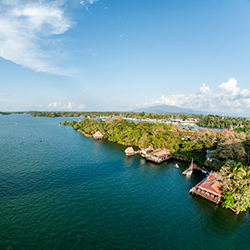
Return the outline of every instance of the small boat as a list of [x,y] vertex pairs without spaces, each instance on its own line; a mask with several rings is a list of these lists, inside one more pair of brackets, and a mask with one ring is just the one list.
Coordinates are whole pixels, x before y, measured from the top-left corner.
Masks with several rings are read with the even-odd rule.
[[179,168],[178,164],[175,164],[174,166],[175,168]]
[[193,171],[194,164],[193,163],[193,158],[192,161],[189,167],[189,168],[186,173],[186,176],[189,177],[192,175]]
[[187,178],[188,177],[192,175],[193,171],[192,169],[188,169],[186,173]]

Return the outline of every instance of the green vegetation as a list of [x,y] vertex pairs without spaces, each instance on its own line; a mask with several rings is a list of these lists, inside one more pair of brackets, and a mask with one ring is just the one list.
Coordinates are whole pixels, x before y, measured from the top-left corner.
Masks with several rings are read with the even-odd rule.
[[212,115],[208,115],[206,116],[204,115],[199,117],[199,121],[198,125],[202,127],[221,128],[235,128],[240,129],[245,128],[249,128],[250,131],[250,120],[249,120],[245,118],[237,117],[239,118],[233,117],[224,117]]
[[156,113],[134,112],[108,112],[110,111],[104,112],[78,112],[74,111],[70,112],[46,112],[33,111],[29,112],[0,112],[0,115],[15,114],[29,114],[33,116],[48,117],[89,117],[93,118],[100,117],[116,117],[121,116],[126,118],[141,119],[149,119],[164,120],[169,121],[172,119],[176,119],[185,121],[189,118],[199,119],[199,121],[197,125],[201,127],[222,128],[233,128],[239,132],[245,132],[250,131],[250,120],[246,118],[240,117],[224,117],[216,115],[189,114],[173,113]]
[[[223,178],[220,180],[223,193],[223,206],[227,208],[232,208],[238,213],[247,209],[250,205],[250,172],[249,168],[250,160],[250,132],[240,132],[228,130],[219,131],[201,128],[195,131],[187,130],[182,130],[178,125],[167,125],[163,123],[155,123],[141,122],[137,123],[125,120],[120,117],[116,119],[109,118],[105,121],[85,118],[81,121],[63,122],[64,125],[70,125],[79,131],[86,135],[92,135],[99,130],[107,140],[125,145],[132,146],[139,148],[147,148],[151,146],[154,148],[167,148],[171,150],[171,155],[190,160],[193,158],[195,162],[201,165],[205,165],[210,170],[218,171]],[[207,148],[213,150],[211,157],[215,161],[205,161]]]
[[[227,208],[232,208],[238,213],[247,209],[250,205],[250,172],[249,168],[250,162],[250,121],[245,118],[225,117],[210,115],[164,114],[158,114],[127,112],[0,112],[0,115],[17,114],[30,114],[34,116],[59,117],[86,117],[81,121],[63,122],[64,125],[70,125],[87,136],[92,135],[99,130],[107,140],[125,145],[132,146],[139,148],[147,148],[151,146],[154,148],[168,148],[173,156],[189,160],[193,158],[195,162],[201,165],[205,165],[208,169],[219,172],[223,178],[220,180],[223,193],[223,206]],[[172,119],[178,119],[185,120],[192,117],[199,120],[198,125],[202,127],[223,128],[231,128],[220,131],[201,128],[191,133],[191,130],[180,130],[179,126],[160,123],[160,120],[166,121]],[[140,120],[145,119],[157,119],[158,123],[141,122],[137,123],[124,120],[123,117],[136,119]],[[211,157],[212,161],[205,161],[207,149],[213,150]],[[103,117],[109,117],[105,122],[102,120],[88,119],[90,118]]]
[[[174,152],[177,144],[175,140],[180,140],[179,132],[176,129],[176,132],[170,131],[172,125],[158,124],[153,124],[146,122],[134,123],[136,122],[129,121],[123,120],[125,119],[114,120],[111,118],[105,121],[101,120],[97,121],[93,119],[84,119],[78,122],[77,121],[69,122],[64,121],[63,124],[68,124],[74,127],[74,129],[79,129],[85,133],[85,134],[92,135],[99,130],[104,136],[104,137],[110,141],[118,143],[125,145],[129,145],[134,146],[141,148],[146,148],[151,145],[155,148],[159,148],[168,147]],[[177,133],[176,139],[173,138],[173,134]]]
[[79,130],[86,135],[92,135],[99,130],[104,136],[104,138],[110,141],[125,145],[138,147],[139,148],[147,148],[151,146],[154,148],[166,148],[170,149],[172,155],[191,160],[193,158],[198,164],[204,164],[204,161],[206,153],[206,149],[215,147],[217,142],[216,140],[218,132],[217,130],[200,129],[196,131],[186,130],[180,130],[180,127],[176,125],[167,125],[163,123],[155,123],[141,122],[137,123],[120,119],[113,120],[112,118],[109,118],[105,121],[85,118],[81,121],[63,122],[64,125],[71,125],[74,129]]
[[100,117],[116,117],[121,116],[126,118],[143,119],[167,119],[165,120],[174,119],[180,119],[185,120],[190,117],[198,118],[201,115],[196,115],[176,114],[173,113],[169,114],[159,114],[155,113],[135,112],[110,112],[106,111],[108,112],[31,112],[29,113],[33,116],[54,117],[89,117],[93,118]]
[[223,194],[223,199],[224,201],[222,205],[224,207],[233,209],[238,215],[242,211],[246,211],[250,205],[250,167],[243,166],[240,162],[237,163],[231,160],[226,162],[219,172],[222,177],[220,180]]
[[143,119],[162,119],[164,120],[177,119],[185,121],[189,118],[199,119],[198,126],[202,127],[219,128],[223,129],[224,128],[233,128],[239,132],[243,132],[250,131],[250,120],[246,118],[240,117],[224,117],[216,115],[187,114],[173,113],[167,114],[147,113],[143,112],[137,113],[139,112],[30,112],[31,116],[36,116],[59,117],[91,117],[93,118],[103,116],[108,117],[112,117],[121,116],[126,118]]

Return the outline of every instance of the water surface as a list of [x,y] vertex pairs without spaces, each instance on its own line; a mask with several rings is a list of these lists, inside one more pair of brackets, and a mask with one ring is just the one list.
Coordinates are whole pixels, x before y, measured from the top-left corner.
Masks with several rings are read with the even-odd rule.
[[125,157],[123,146],[105,141],[94,141],[73,130],[70,126],[59,126],[59,122],[74,118],[52,118],[32,117],[28,115],[0,116],[0,249],[23,249],[27,250],[62,249],[250,249],[250,219],[247,213],[236,216],[231,212],[200,197],[188,195],[189,189],[196,184],[205,176],[197,171],[189,180],[180,173],[188,165],[179,162],[180,169],[174,169],[175,160],[158,165],[151,164],[138,156],[130,157]]

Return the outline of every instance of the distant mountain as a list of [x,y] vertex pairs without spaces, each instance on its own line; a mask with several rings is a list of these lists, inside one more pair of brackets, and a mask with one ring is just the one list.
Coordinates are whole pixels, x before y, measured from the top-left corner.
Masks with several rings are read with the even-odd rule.
[[155,106],[140,108],[133,110],[133,112],[137,112],[154,113],[183,113],[194,114],[201,113],[203,112],[199,112],[189,109],[181,108],[176,106],[164,105],[155,105]]

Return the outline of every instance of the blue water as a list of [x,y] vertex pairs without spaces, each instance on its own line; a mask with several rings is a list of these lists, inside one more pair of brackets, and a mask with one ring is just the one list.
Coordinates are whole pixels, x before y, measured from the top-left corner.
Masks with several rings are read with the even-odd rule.
[[189,180],[180,173],[188,166],[184,163],[179,163],[180,169],[173,168],[175,161],[166,162],[160,165],[154,165],[137,156],[126,158],[124,152],[125,147],[105,141],[95,141],[82,135],[68,126],[59,126],[59,122],[74,118],[52,118],[32,117],[28,115],[0,116],[0,249],[23,249],[27,250],[62,249],[250,249],[250,218],[246,212],[237,216],[231,212],[200,197],[188,195],[189,189],[203,179],[204,175],[196,171]]

